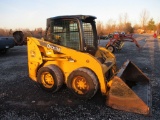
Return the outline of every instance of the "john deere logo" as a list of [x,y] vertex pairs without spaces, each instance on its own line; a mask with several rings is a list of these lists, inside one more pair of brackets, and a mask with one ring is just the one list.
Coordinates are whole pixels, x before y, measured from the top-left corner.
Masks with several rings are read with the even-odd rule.
[[36,55],[35,51],[33,50],[31,50],[30,53],[31,57],[35,57]]
[[47,48],[54,50],[58,52],[60,52],[60,48],[59,47],[48,44],[47,43]]

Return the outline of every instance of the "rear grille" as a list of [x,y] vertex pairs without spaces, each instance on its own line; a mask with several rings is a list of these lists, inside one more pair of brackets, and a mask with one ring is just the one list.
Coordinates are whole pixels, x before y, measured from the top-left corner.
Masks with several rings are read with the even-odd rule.
[[94,38],[91,24],[89,23],[83,23],[83,27],[84,35],[85,43],[87,46],[94,47],[94,42],[93,44]]

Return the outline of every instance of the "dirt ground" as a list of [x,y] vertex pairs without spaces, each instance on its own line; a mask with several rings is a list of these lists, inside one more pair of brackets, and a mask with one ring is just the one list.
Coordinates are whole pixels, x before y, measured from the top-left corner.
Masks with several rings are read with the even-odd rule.
[[[39,88],[36,83],[31,80],[28,76],[27,57],[27,50],[26,46],[20,46],[12,48],[6,55],[0,55],[0,108],[0,119],[3,120],[46,120],[50,119],[57,120],[110,120],[124,120],[128,119],[133,120],[156,120],[160,119],[160,72],[160,40],[154,38],[150,35],[135,35],[136,39],[141,46],[141,50],[137,48],[134,43],[126,42],[123,48],[120,52],[116,52],[115,55],[117,59],[117,64],[120,69],[121,65],[128,59],[138,66],[151,81],[152,89],[152,116],[146,116],[138,114],[115,110],[105,105],[105,98],[103,98],[99,92],[90,100],[85,101],[77,98],[67,89],[65,85],[63,86],[61,90],[55,93],[48,93]],[[100,42],[100,46],[102,46],[108,41],[104,40]]]

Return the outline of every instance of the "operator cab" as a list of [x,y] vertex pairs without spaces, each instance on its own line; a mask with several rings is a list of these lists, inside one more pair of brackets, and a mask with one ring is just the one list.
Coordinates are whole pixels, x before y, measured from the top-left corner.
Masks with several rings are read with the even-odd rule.
[[49,18],[47,20],[47,25],[45,37],[46,39],[47,40],[56,44],[60,45],[73,49],[83,52],[87,52],[93,55],[94,55],[97,49],[98,44],[97,41],[97,34],[95,22],[96,17],[92,16],[80,15],[74,15],[72,16],[60,16]]

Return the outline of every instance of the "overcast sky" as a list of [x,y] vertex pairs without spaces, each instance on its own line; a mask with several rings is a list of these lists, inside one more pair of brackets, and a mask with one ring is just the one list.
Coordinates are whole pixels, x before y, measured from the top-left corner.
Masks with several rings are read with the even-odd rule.
[[46,20],[47,18],[61,15],[72,15],[79,14],[92,15],[97,17],[97,21],[102,21],[103,23],[107,23],[107,21],[111,19],[117,23],[118,23],[119,17],[120,16],[124,17],[123,16],[127,13],[128,17],[128,20],[133,24],[137,23],[137,25],[140,21],[140,14],[141,14],[143,10],[147,10],[149,13],[150,18],[153,18],[156,23],[160,22],[160,0],[0,0],[0,28],[13,29],[25,28],[32,29],[42,27],[44,30],[46,26]]

